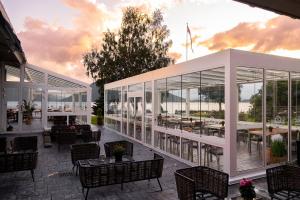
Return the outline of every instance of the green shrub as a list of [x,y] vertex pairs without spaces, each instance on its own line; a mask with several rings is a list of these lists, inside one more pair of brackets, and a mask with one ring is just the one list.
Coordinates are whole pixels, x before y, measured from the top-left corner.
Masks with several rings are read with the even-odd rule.
[[286,155],[286,148],[284,142],[281,140],[274,140],[273,142],[272,140],[271,149],[272,155],[276,157],[282,157]]

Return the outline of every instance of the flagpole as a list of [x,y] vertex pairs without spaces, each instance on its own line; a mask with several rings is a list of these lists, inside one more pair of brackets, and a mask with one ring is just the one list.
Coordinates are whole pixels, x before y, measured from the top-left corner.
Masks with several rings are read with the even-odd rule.
[[188,29],[188,23],[186,23],[186,62],[188,59],[188,32],[187,27]]

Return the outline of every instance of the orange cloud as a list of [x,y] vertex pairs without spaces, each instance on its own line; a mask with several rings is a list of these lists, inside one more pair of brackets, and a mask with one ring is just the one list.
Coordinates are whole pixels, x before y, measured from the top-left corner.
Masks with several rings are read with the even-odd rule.
[[177,52],[169,52],[168,55],[169,56],[175,60],[175,64],[176,62],[176,61],[180,59],[182,56],[182,54]]
[[300,44],[300,21],[284,16],[280,16],[270,20],[265,23],[240,23],[235,27],[227,31],[215,34],[214,36],[204,41],[198,43],[198,46],[204,46],[211,50],[221,50],[229,48],[250,47],[251,50],[259,52],[268,52],[279,49],[292,50],[300,50],[299,42]]
[[82,63],[81,64],[82,55],[90,49],[92,45],[100,41],[104,27],[104,22],[108,17],[107,13],[88,0],[78,0],[74,1],[70,0],[64,0],[64,3],[74,9],[78,10],[79,14],[74,19],[74,28],[67,28],[60,26],[54,26],[44,21],[28,17],[25,19],[24,30],[18,33],[20,39],[28,60],[31,63],[80,80],[87,82],[91,82],[91,79],[85,75],[86,71]]

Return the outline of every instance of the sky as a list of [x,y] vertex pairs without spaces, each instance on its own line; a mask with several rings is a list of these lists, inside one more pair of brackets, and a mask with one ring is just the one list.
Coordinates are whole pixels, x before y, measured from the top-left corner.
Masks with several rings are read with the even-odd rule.
[[136,6],[145,12],[150,13],[157,9],[162,11],[164,18],[164,22],[170,30],[170,39],[174,42],[168,54],[175,59],[177,63],[186,61],[186,26],[188,22],[191,32],[193,52],[188,48],[188,59],[191,59],[229,48],[233,48],[277,55],[300,58],[300,20],[294,19],[230,0],[41,0],[1,0],[21,43],[28,61],[30,63],[91,84],[92,79],[86,75],[86,71],[82,63],[82,55],[87,52],[93,47],[101,47],[101,40],[104,32],[108,30],[117,31],[120,26],[123,10],[129,6]]

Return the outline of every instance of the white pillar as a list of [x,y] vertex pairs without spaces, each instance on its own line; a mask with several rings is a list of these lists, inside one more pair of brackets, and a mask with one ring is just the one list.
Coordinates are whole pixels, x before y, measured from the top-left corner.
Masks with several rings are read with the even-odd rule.
[[225,136],[224,159],[224,171],[230,175],[231,176],[235,173],[237,164],[236,159],[237,159],[236,154],[236,140],[237,114],[237,106],[238,102],[236,84],[236,70],[235,66],[231,66],[230,59],[230,51],[228,51],[227,62],[226,60],[225,67]]
[[87,111],[86,109],[87,117],[87,124],[91,124],[91,115],[92,111],[91,104],[91,89],[90,86],[87,90]]

